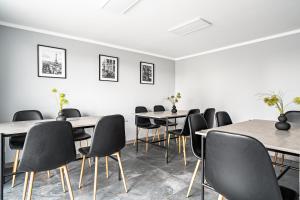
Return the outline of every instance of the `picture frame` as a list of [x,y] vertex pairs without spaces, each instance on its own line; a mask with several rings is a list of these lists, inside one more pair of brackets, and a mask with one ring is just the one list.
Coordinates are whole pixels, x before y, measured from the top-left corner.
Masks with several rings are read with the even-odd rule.
[[155,75],[155,70],[154,66],[156,66],[152,63],[145,62],[141,61],[140,64],[140,84],[149,84],[154,85]]
[[38,72],[38,77],[55,78],[67,79],[67,70],[66,66],[67,62],[66,53],[66,49],[57,47],[49,46],[38,44],[37,47],[37,52]]
[[102,81],[118,82],[119,76],[119,58],[117,57],[105,55],[100,54],[99,57],[99,80]]

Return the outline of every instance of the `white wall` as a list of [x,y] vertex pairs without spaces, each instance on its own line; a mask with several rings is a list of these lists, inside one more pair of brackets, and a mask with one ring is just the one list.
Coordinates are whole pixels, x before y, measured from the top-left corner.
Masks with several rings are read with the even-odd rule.
[[[144,105],[151,109],[156,104],[163,104],[169,107],[166,97],[174,92],[175,62],[151,56],[129,52],[102,46],[26,31],[0,26],[0,86],[1,98],[0,103],[0,122],[10,121],[15,111],[27,109],[36,109],[41,111],[46,118],[51,118],[55,117],[58,111],[55,99],[51,91],[54,86],[61,91],[65,92],[70,103],[67,107],[72,107],[80,109],[84,115],[105,115],[118,113],[123,114],[128,121],[126,124],[126,134],[127,140],[133,139],[135,135],[134,120],[134,108],[138,105]],[[59,47],[67,49],[67,79],[41,78],[37,77],[37,44],[40,44]],[[119,82],[107,82],[98,80],[99,53],[119,57]],[[140,79],[139,62],[141,61],[151,62],[155,64],[155,85],[144,85],[139,83]],[[7,147],[8,155],[8,160],[10,160],[11,154]]]
[[[183,97],[182,101],[178,106],[182,108],[199,107],[203,110],[208,107],[214,107],[218,110],[225,110],[229,112],[235,122],[257,118],[275,120],[278,115],[275,109],[267,107],[259,98],[256,94],[274,91],[281,91],[285,94],[284,99],[288,102],[295,96],[300,96],[300,34],[263,42],[210,54],[200,56],[176,62],[176,67],[175,90],[181,92]],[[296,107],[292,105],[291,109],[300,109],[300,106]]]

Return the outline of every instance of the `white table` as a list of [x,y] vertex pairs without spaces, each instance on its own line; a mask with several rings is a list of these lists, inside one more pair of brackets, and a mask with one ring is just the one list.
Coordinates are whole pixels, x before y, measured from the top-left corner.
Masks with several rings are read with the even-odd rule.
[[[275,121],[263,120],[254,119],[256,120],[251,120],[220,127],[210,129],[197,132],[195,133],[202,136],[202,152],[204,152],[204,145],[205,141],[204,139],[209,131],[215,130],[241,134],[255,138],[261,142],[267,149],[274,151],[279,152],[290,155],[300,157],[300,124],[295,123],[291,123],[291,129],[287,131],[280,131],[275,128]],[[201,200],[204,200],[204,186],[206,186],[204,182],[205,173],[204,170],[204,158],[202,162],[201,183],[201,190],[202,188]]]
[[[31,127],[40,123],[51,121],[55,121],[55,119],[48,119],[46,120],[40,120],[22,121],[14,122],[0,123],[0,157],[1,155],[0,162],[0,168],[1,166],[0,173],[0,200],[4,199],[3,198],[3,187],[5,179],[4,176],[5,154],[4,147],[5,149],[5,137],[8,137],[17,135],[27,133]],[[102,117],[95,117],[87,116],[89,117],[85,117],[69,118],[67,119],[72,125],[73,128],[89,128],[94,127],[101,118]]]
[[[178,113],[173,113],[170,111],[152,112],[137,113],[135,114],[136,120],[136,122],[138,117],[145,118],[163,120],[165,120],[166,124],[166,129],[167,137],[165,138],[168,138],[168,125],[169,119],[175,119],[175,123],[176,123],[176,119],[179,118],[186,117],[188,113],[188,111],[184,110],[180,110],[176,112]],[[139,131],[137,125],[136,128],[136,152],[138,152],[138,141],[141,141],[145,143],[146,141],[139,139],[138,136]],[[169,147],[169,143],[167,143],[167,145],[165,155],[166,159],[166,163],[168,163]],[[160,140],[158,141],[153,142],[149,142],[147,143],[152,144],[163,141],[165,140]]]

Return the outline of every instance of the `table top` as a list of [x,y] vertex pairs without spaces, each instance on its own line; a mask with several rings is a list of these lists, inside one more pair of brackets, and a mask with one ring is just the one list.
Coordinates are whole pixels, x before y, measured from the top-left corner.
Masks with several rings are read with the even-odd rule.
[[275,128],[275,121],[264,120],[260,120],[254,119],[256,120],[251,120],[220,127],[205,130],[195,133],[204,136],[211,130],[225,131],[227,132],[236,133],[244,135],[250,136],[257,139],[264,144],[267,148],[300,155],[300,124],[296,123],[291,123],[291,128],[287,131],[280,131]]
[[[28,132],[31,127],[40,123],[50,121],[55,121],[55,119],[47,119],[43,120],[36,120],[24,121],[10,122],[4,123],[0,123],[0,133],[2,133],[6,135],[12,135],[20,133],[24,133]],[[67,121],[69,121],[72,125],[73,128],[86,128],[95,126],[101,117],[92,116],[88,116],[86,117],[82,117],[68,118]]]
[[177,113],[173,113],[170,111],[155,112],[151,112],[137,113],[134,115],[141,117],[157,119],[161,119],[174,118],[178,118],[187,116],[188,112],[189,111],[183,110],[178,110]]

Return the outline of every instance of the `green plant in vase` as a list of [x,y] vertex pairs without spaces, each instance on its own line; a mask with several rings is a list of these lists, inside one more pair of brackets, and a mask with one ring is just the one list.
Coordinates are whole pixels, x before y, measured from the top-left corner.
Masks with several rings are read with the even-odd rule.
[[173,95],[169,97],[167,97],[167,101],[168,99],[172,104],[172,108],[171,112],[173,113],[177,113],[176,104],[176,102],[177,104],[180,98],[181,100],[181,95],[178,91],[176,95]]
[[280,130],[288,130],[290,129],[290,125],[287,121],[287,117],[285,115],[286,109],[290,104],[294,103],[300,105],[300,97],[295,97],[292,102],[288,103],[289,104],[284,104],[283,99],[281,94],[271,93],[271,94],[269,93],[261,95],[263,98],[264,103],[271,107],[275,107],[276,109],[279,113],[280,114],[278,118],[279,122],[276,122],[275,127]]
[[59,92],[56,88],[53,88],[52,91],[56,96],[57,104],[58,104],[58,108],[59,110],[58,115],[56,119],[58,121],[65,121],[66,119],[66,115],[65,117],[62,111],[64,107],[65,104],[66,106],[69,102],[66,98],[66,97],[65,93],[63,93]]

